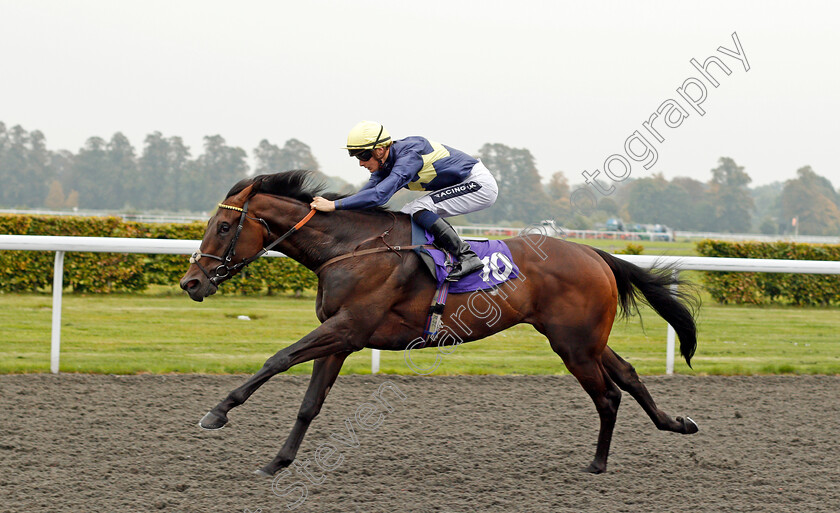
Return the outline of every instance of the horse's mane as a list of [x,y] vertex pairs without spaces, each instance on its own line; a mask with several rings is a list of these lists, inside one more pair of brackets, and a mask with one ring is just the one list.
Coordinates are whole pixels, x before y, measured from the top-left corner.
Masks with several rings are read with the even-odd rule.
[[[343,199],[351,194],[323,193],[327,185],[313,171],[305,170],[294,170],[271,174],[259,175],[241,180],[231,188],[226,197],[230,197],[239,193],[249,186],[253,184],[250,196],[260,193],[290,198],[309,204],[316,195],[331,200]],[[387,211],[381,207],[376,207],[370,211]]]
[[321,195],[326,185],[322,182],[316,180],[313,172],[306,170],[294,170],[279,173],[259,175],[241,180],[231,188],[226,197],[230,197],[239,193],[249,186],[254,185],[250,195],[262,193],[292,198],[302,202],[311,202],[315,196]]

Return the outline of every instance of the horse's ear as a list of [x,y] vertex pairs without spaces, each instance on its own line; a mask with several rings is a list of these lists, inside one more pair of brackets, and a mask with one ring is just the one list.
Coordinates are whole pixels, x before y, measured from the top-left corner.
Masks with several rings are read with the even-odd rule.
[[261,191],[261,189],[263,182],[263,178],[258,178],[260,179],[255,180],[252,185],[251,185],[246,197],[249,199],[253,197],[256,194]]
[[258,179],[253,182],[245,187],[234,196],[243,203],[246,201],[250,200],[253,196],[259,192],[263,181]]

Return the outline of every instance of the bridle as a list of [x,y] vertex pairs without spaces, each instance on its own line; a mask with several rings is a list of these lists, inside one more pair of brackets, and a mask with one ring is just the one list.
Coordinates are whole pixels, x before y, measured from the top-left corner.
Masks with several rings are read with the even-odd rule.
[[[222,208],[241,212],[239,223],[232,239],[227,248],[223,257],[197,251],[191,255],[189,262],[196,265],[214,286],[218,287],[219,284],[246,266],[259,258],[295,232],[310,220],[317,210],[313,209],[302,219],[294,225],[291,229],[268,245],[261,249],[258,253],[235,264],[231,265],[232,258],[235,254],[236,245],[242,231],[246,218],[260,222],[266,229],[270,238],[271,232],[268,224],[263,218],[247,216],[249,200],[247,200],[242,208],[221,203],[217,205]],[[215,276],[211,276],[207,269],[198,262],[203,257],[211,258],[222,262],[214,270]]]

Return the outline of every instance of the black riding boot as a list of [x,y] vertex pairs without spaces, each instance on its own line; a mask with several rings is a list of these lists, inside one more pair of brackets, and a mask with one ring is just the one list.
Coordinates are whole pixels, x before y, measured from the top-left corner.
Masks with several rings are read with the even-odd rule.
[[483,264],[476,254],[466,242],[462,241],[453,227],[446,221],[442,218],[438,218],[432,225],[429,230],[435,239],[435,243],[444,250],[454,255],[456,261],[452,271],[445,280],[450,281],[456,281],[463,277],[483,268]]

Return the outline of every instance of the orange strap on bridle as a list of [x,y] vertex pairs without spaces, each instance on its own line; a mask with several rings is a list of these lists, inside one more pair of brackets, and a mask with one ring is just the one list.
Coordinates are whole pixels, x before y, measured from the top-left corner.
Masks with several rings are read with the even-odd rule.
[[312,208],[310,212],[302,219],[298,223],[294,225],[293,229],[296,230],[300,229],[303,225],[304,225],[313,217],[316,212],[316,209]]

